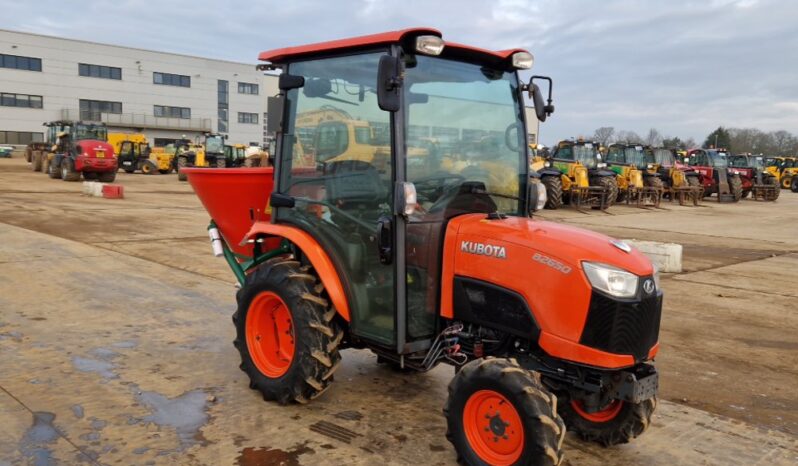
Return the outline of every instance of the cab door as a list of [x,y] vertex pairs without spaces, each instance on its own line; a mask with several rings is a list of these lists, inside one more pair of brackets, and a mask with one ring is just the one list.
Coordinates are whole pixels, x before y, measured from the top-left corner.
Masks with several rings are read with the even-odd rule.
[[[294,198],[294,207],[278,207],[275,214],[276,222],[298,227],[313,236],[334,262],[348,297],[351,318],[350,329],[357,337],[389,347],[396,343],[396,301],[395,240],[393,204],[393,188],[395,180],[390,142],[391,114],[380,109],[373,89],[376,84],[379,60],[384,51],[292,63],[285,72],[304,78],[304,86],[286,91],[279,164],[277,192]],[[354,142],[348,129],[354,125],[367,125],[375,136]],[[355,142],[369,147],[371,156],[363,157],[361,152],[351,150]]]

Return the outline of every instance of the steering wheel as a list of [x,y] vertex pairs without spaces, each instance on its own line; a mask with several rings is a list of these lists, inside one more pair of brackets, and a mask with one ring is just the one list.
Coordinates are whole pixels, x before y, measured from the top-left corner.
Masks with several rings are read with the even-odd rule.
[[465,179],[462,175],[445,172],[440,172],[434,174],[419,178],[413,181],[420,201],[422,196],[426,200],[436,199],[440,197],[444,191],[452,186],[461,184]]
[[[519,145],[518,136],[521,130],[521,126],[518,122],[514,122],[509,125],[505,130],[505,143],[511,151],[516,152],[520,150],[521,146]],[[515,134],[513,134],[513,130],[515,130]]]

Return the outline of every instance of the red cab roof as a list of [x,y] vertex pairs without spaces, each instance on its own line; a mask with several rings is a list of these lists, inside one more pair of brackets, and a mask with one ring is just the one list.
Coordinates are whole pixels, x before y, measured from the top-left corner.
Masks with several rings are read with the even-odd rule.
[[[283,48],[266,51],[259,54],[259,60],[277,64],[291,61],[307,56],[367,48],[404,42],[421,35],[434,35],[442,38],[442,34],[438,29],[428,28],[410,28],[400,30],[317,43],[300,46]],[[493,51],[451,42],[445,42],[443,55],[453,57],[479,57],[492,61],[506,61],[513,53],[527,51],[522,49],[511,49],[499,51]]]

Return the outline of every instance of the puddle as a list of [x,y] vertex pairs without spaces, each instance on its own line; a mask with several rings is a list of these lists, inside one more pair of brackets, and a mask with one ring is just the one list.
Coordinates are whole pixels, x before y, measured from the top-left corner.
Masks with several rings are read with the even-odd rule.
[[83,418],[84,414],[84,410],[82,406],[76,404],[71,407],[71,409],[76,418],[81,419]]
[[270,449],[266,447],[260,448],[251,448],[253,447],[244,448],[236,459],[239,466],[301,466],[298,457],[303,454],[315,454],[314,450],[306,446],[307,442],[297,445],[288,451],[277,449]]
[[194,390],[171,399],[157,392],[142,392],[137,395],[138,400],[151,410],[152,414],[141,420],[146,423],[152,422],[162,427],[175,428],[183,449],[202,441],[198,439],[199,429],[209,420],[206,411],[207,395],[201,390]]
[[106,379],[115,379],[119,377],[114,371],[113,373],[114,364],[109,362],[100,360],[76,356],[72,358],[73,367],[82,372],[94,372]]
[[56,465],[56,461],[52,456],[52,450],[46,446],[57,441],[59,434],[53,424],[55,418],[55,414],[47,412],[33,412],[33,424],[26,432],[19,445],[19,449],[28,464],[36,466],[52,466]]

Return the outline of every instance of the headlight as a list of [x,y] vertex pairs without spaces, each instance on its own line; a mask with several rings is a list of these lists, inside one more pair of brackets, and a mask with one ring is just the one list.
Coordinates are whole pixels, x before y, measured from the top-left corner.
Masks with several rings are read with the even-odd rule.
[[653,279],[655,284],[656,290],[660,290],[660,276],[658,268],[655,264],[652,264],[654,270],[653,275]]
[[444,42],[440,37],[429,35],[425,35],[416,37],[416,51],[429,55],[433,55],[436,56],[441,54],[444,48]]
[[602,162],[603,163],[598,163],[597,166],[599,168],[604,168],[608,165],[607,164]]
[[537,189],[538,195],[536,210],[541,210],[544,208],[547,201],[547,196],[546,189],[544,184],[540,182],[535,183]]
[[534,58],[530,53],[526,52],[518,52],[512,55],[512,63],[513,67],[520,69],[529,69],[533,66]]
[[544,167],[548,167],[547,168],[551,166],[551,163],[547,161],[548,162],[544,162]]
[[647,163],[647,168],[649,169],[653,169],[653,167],[654,169],[653,164],[649,163],[648,165]]
[[636,296],[637,292],[639,277],[636,275],[618,268],[604,264],[588,262],[582,262],[584,272],[592,286],[597,289],[616,297],[625,298],[630,298]]

